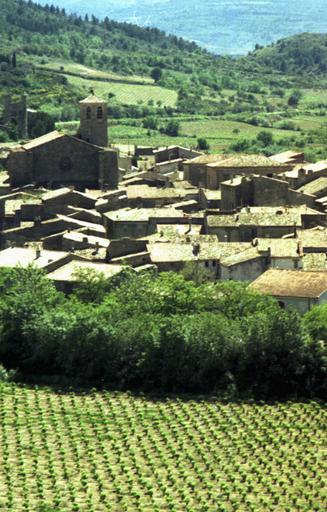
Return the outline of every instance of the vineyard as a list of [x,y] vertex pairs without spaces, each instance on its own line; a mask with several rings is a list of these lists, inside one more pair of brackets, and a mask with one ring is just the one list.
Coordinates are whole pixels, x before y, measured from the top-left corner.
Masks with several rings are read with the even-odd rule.
[[300,403],[256,404],[247,402],[225,404],[214,399],[157,399],[120,393],[62,393],[43,388],[31,388],[8,384],[0,384],[0,461],[0,510],[20,512],[109,511],[158,511],[247,511],[323,511],[327,509],[324,499],[323,460],[324,430],[326,415],[324,408],[316,402]]

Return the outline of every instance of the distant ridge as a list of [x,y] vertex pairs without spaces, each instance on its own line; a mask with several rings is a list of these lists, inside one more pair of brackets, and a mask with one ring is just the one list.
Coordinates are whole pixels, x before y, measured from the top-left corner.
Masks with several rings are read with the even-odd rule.
[[[326,0],[226,0],[95,0],[91,2],[84,0],[55,0],[54,3],[71,11],[77,12],[81,14],[93,14],[101,18],[106,16],[115,20],[132,22],[142,26],[154,26],[173,34],[195,41],[214,53],[239,55],[244,54],[254,49],[255,44],[267,45],[279,39],[303,32],[322,33],[327,32],[327,19]],[[38,0],[42,4],[50,3],[47,0]]]

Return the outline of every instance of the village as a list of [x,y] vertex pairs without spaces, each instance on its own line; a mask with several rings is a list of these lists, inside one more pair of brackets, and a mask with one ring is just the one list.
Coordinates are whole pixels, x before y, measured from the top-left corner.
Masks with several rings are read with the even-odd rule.
[[[108,139],[108,120],[107,103],[93,93],[80,103],[80,128],[74,136],[56,130],[33,140],[12,146],[0,145],[0,165],[4,170],[0,175],[0,267],[27,266],[31,264],[43,269],[60,290],[69,293],[77,282],[79,269],[102,272],[107,279],[130,267],[134,272],[163,271],[181,272],[198,280],[234,280],[250,283],[251,288],[275,297],[282,307],[293,306],[301,313],[327,301],[327,161],[307,163],[302,151],[291,151],[271,156],[236,154],[205,154],[196,150],[175,146],[163,147],[123,146],[111,145]],[[17,108],[8,99],[2,124],[15,117],[22,139],[26,138],[27,107]]]

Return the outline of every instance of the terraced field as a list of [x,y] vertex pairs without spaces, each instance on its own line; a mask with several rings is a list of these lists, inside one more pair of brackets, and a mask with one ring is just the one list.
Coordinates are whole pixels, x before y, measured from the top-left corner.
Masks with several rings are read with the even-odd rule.
[[58,512],[83,511],[93,512],[110,511],[146,512],[176,511],[245,511],[326,511],[323,475],[324,465],[323,454],[326,413],[323,406],[313,401],[309,403],[257,404],[248,403],[224,404],[217,400],[206,398],[154,400],[148,397],[119,393],[62,393],[43,388],[30,388],[7,384],[0,384],[0,510],[16,512],[54,511]]

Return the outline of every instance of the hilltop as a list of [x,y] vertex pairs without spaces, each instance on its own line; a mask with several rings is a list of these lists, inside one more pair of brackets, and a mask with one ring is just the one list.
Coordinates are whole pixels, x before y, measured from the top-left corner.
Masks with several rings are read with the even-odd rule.
[[246,60],[281,72],[290,74],[309,73],[326,74],[327,70],[327,34],[314,34],[304,33],[295,36],[280,40],[266,48],[258,47],[249,55]]

